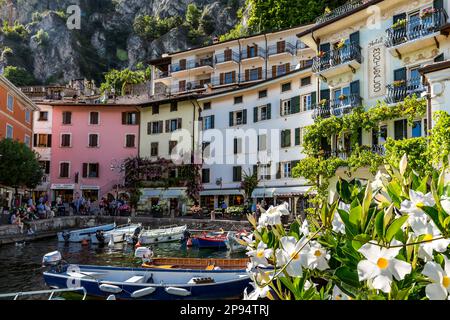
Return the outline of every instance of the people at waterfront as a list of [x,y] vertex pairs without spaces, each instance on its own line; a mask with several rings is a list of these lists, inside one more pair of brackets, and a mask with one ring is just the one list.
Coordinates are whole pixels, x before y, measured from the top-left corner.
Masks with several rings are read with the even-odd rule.
[[221,205],[222,212],[222,216],[225,216],[226,211],[227,207],[227,205],[225,201],[223,201]]

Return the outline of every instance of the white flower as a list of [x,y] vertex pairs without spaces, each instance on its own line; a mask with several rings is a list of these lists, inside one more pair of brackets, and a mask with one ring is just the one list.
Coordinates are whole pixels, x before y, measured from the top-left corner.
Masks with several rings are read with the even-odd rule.
[[312,287],[314,286],[315,287],[318,285],[308,280],[306,280],[304,284],[304,290],[308,290]]
[[385,184],[387,184],[389,176],[385,174],[381,173],[379,170],[375,176],[374,180],[371,184],[372,189],[373,191],[378,190],[383,188]]
[[445,197],[445,196],[441,198],[441,202],[440,202],[442,207],[446,213],[450,215],[450,197]]
[[279,224],[281,224],[281,216],[284,215],[288,215],[290,214],[286,206],[285,205],[281,205],[276,207],[271,206],[267,211],[261,208],[261,216],[258,222],[258,226],[260,227],[264,227],[269,225],[271,226]]
[[243,235],[242,240],[246,242],[249,247],[253,246],[255,242],[254,235],[253,233],[250,233],[249,236],[244,236]]
[[342,210],[346,212],[349,212],[351,207],[351,205],[349,204],[345,204],[344,202],[340,201],[338,205],[338,209]]
[[[286,269],[285,269],[289,276],[296,277],[302,276],[302,267],[307,267],[308,261],[309,244],[307,244],[307,240],[305,236],[298,241],[293,237],[289,236],[285,236],[280,239],[281,249],[277,249],[275,254],[277,261],[277,266],[281,267],[287,264]],[[293,259],[288,265],[288,263],[291,258]],[[299,251],[300,247],[303,249]]]
[[310,243],[310,249],[308,252],[308,267],[312,269],[317,269],[321,271],[325,270],[329,268],[328,261],[330,258],[330,254],[317,242],[315,241]]
[[261,297],[261,298],[265,298],[268,294],[270,290],[269,285],[265,285],[270,282],[273,277],[273,271],[263,271],[259,270],[255,272],[249,274],[253,282],[250,282],[254,289],[249,295],[247,292],[247,287],[244,291],[244,295],[243,300],[256,300]]
[[267,258],[271,257],[272,253],[273,253],[273,249],[267,249],[267,245],[264,242],[260,241],[256,249],[251,251],[247,252],[247,255],[251,257],[251,261],[255,264],[253,265],[267,267],[269,264],[267,260]]
[[374,289],[378,289],[386,293],[389,293],[391,289],[392,277],[393,276],[398,280],[402,280],[405,276],[411,272],[411,265],[403,261],[394,258],[398,255],[401,248],[383,248],[371,243],[365,243],[358,251],[368,259],[366,260],[361,260],[357,266],[359,281],[372,280],[372,286]]
[[422,273],[430,279],[432,283],[426,286],[425,291],[427,297],[431,300],[446,300],[450,292],[450,262],[444,255],[445,266],[443,271],[442,267],[438,264],[430,261],[426,263]]
[[332,222],[332,230],[338,233],[346,234],[345,233],[345,225],[342,220],[339,213],[335,211],[334,216]]
[[309,224],[307,220],[306,221],[306,218],[299,229],[302,235],[304,236],[308,236],[309,234]]
[[333,289],[332,298],[332,300],[352,300],[352,298],[346,294],[336,285],[335,285]]
[[405,153],[402,158],[399,164],[399,170],[401,175],[403,176],[405,174],[408,162],[407,155],[406,153]]
[[433,207],[435,204],[435,202],[431,192],[424,195],[423,193],[410,190],[409,192],[410,200],[404,200],[401,204],[400,211],[409,214],[408,223],[412,227],[413,231],[417,233],[416,229],[427,223],[427,216],[422,209],[424,206]]
[[421,243],[419,247],[419,257],[426,261],[433,260],[433,251],[440,252],[445,252],[447,248],[450,243],[450,240],[446,239],[442,239],[434,240],[433,239],[441,238],[442,234],[432,221],[423,225],[417,224],[415,228],[416,228],[415,235],[418,237],[425,234],[423,241],[428,241],[430,242]]

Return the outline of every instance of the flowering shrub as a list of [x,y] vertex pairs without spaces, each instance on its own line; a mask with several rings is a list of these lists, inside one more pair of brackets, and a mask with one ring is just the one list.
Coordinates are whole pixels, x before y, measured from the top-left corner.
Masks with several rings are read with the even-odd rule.
[[407,300],[433,299],[446,300],[450,291],[450,264],[448,248],[450,241],[450,184],[445,182],[446,169],[435,171],[429,176],[422,177],[408,167],[408,157],[404,154],[397,168],[386,165],[386,173],[378,172],[374,180],[366,182],[340,180],[337,184],[337,193],[332,203],[325,203],[305,221],[295,220],[287,230],[281,224],[281,216],[289,213],[285,206],[271,208],[257,221],[250,215],[248,219],[255,229],[252,237],[246,238],[250,260],[248,268],[254,290],[243,294],[245,299],[267,298],[272,299],[296,299],[300,300],[323,299],[345,300],[354,299]]

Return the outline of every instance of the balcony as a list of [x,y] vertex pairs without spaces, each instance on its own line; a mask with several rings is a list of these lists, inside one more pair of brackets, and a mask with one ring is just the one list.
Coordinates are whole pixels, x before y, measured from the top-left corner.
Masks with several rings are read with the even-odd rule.
[[238,80],[237,77],[223,77],[222,79],[218,76],[216,76],[211,78],[211,85],[214,86],[225,86],[229,85],[236,84]]
[[246,78],[246,74],[244,73],[239,74],[239,82],[241,83],[245,83],[258,81],[265,80],[266,78],[266,71],[264,70],[262,70],[260,78],[258,74],[250,73]]
[[157,70],[156,74],[155,75],[155,79],[162,79],[166,78],[170,76],[168,71],[163,71]]
[[205,79],[201,80],[196,80],[187,82],[184,86],[178,84],[176,85],[172,85],[170,90],[171,94],[183,93],[186,92],[206,89],[206,85],[210,83],[211,83],[211,79]]
[[403,101],[406,97],[411,96],[415,94],[418,97],[420,97],[422,93],[426,91],[426,87],[421,83],[421,79],[419,78],[417,79],[413,79],[409,81],[400,80],[388,85],[387,86],[387,92],[385,101],[389,104],[397,103]]
[[270,71],[269,72],[267,76],[267,79],[269,79],[277,77],[288,73],[291,72],[299,70],[306,70],[312,67],[313,61],[314,60],[302,60],[298,68],[297,69],[297,65],[290,65],[289,70],[285,70],[281,71],[277,69],[277,70],[276,74]]
[[213,58],[211,57],[207,57],[209,58],[205,58],[189,60],[184,63],[178,63],[172,64],[170,65],[170,69],[171,73],[183,74],[183,71],[191,70],[196,69],[200,73],[204,71],[211,70],[213,67]]
[[401,58],[404,55],[436,44],[439,48],[439,41],[445,39],[445,36],[440,33],[441,28],[447,23],[448,15],[444,9],[434,10],[433,10],[419,18],[411,20],[401,20],[390,28],[386,30],[386,34],[387,38],[385,44],[393,56]]
[[339,99],[335,99],[325,103],[321,105],[317,105],[317,106],[314,110],[313,115],[313,119],[319,118],[327,118],[333,116],[339,117],[345,114],[349,113],[355,108],[361,106],[362,98],[358,95],[353,94]]
[[319,55],[313,59],[313,64],[312,68],[313,72],[319,74],[325,78],[329,78],[351,70],[354,74],[361,64],[361,47],[355,43],[351,43],[343,46],[343,47],[327,52],[319,52]]
[[295,55],[296,51],[296,47],[292,44],[287,42],[283,44],[285,45],[277,45],[279,44],[269,46],[268,49],[267,53],[269,58],[272,56],[277,55]]
[[324,15],[317,17],[315,23],[317,24],[321,24],[331,20],[339,17],[371,1],[367,0],[352,0],[328,13],[322,14]]
[[256,52],[253,50],[242,50],[241,53],[241,61],[244,60],[256,60],[254,59],[264,60],[266,57],[266,52],[262,47],[258,47],[258,48],[256,51]]
[[223,64],[231,64],[238,63],[240,62],[240,58],[239,53],[232,51],[231,54],[219,53],[221,54],[216,54],[214,59],[216,65]]

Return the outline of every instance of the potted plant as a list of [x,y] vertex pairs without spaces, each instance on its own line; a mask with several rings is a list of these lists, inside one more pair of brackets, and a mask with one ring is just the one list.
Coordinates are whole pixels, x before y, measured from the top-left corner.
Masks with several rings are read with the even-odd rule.
[[420,18],[423,19],[427,18],[428,17],[437,12],[438,11],[434,8],[426,8],[428,9],[424,9],[420,14]]
[[346,44],[344,39],[341,39],[339,43],[337,43],[336,48],[338,49],[342,49]]
[[319,51],[317,55],[320,59],[321,58],[325,57],[326,53],[325,51]]
[[406,81],[404,80],[396,80],[398,81],[394,81],[393,86],[396,87],[400,87],[405,85]]
[[343,100],[347,99],[347,96],[343,94],[342,94],[337,98],[341,101],[345,101]]
[[326,104],[328,100],[327,99],[323,99],[322,100],[321,99],[319,103],[323,109],[324,106],[325,107]]
[[232,206],[227,208],[227,214],[229,214],[233,220],[241,220],[241,219],[243,215],[243,207],[241,206]]
[[392,26],[393,29],[397,29],[404,28],[406,26],[407,20],[405,19],[401,19],[399,20],[395,23]]

